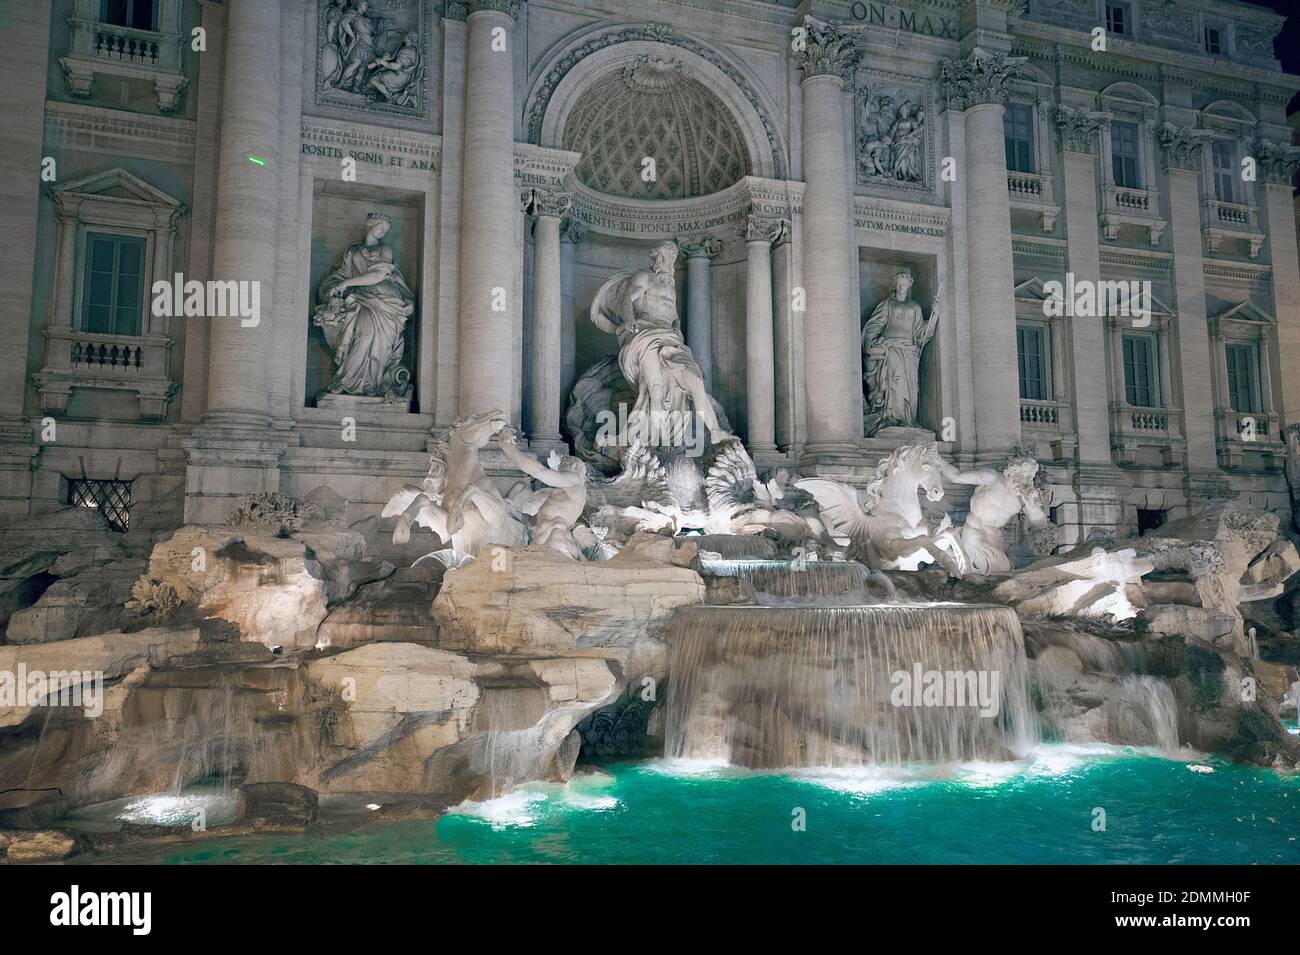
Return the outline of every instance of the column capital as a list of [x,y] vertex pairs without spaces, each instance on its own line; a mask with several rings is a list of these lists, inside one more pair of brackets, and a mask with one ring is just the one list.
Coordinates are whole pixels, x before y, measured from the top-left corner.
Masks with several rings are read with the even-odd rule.
[[561,225],[561,242],[576,245],[585,240],[587,231],[587,224],[576,218],[572,216],[564,219]]
[[520,7],[525,0],[446,0],[442,6],[442,16],[446,19],[464,21],[474,13],[486,11],[505,13],[512,18],[517,18]]
[[1058,133],[1061,152],[1071,152],[1095,155],[1097,146],[1097,134],[1102,127],[1108,125],[1111,114],[1064,106],[1060,106],[1055,110],[1054,120]]
[[1005,103],[1007,93],[1007,83],[1018,71],[1025,58],[1008,56],[1001,52],[986,52],[977,48],[967,57],[960,59],[945,59],[940,62],[940,97],[945,109],[964,110],[977,105]]
[[723,246],[721,240],[708,234],[680,237],[674,239],[683,255],[688,259],[699,258],[714,259],[721,251]]
[[764,217],[752,213],[747,216],[745,221],[741,223],[736,232],[737,236],[747,242],[761,241],[773,244],[779,241],[788,225],[788,220]]
[[1263,179],[1266,183],[1291,187],[1300,165],[1300,150],[1283,142],[1263,139],[1258,137],[1247,137],[1243,143],[1247,151],[1255,160]]
[[569,208],[571,203],[571,195],[566,193],[551,192],[534,188],[521,192],[521,200],[526,215],[537,217],[548,217],[561,218]]
[[802,29],[804,33],[794,38],[793,51],[806,80],[815,76],[828,75],[849,81],[858,56],[855,35],[847,32],[837,22],[819,20],[809,15],[804,18]]
[[1201,168],[1201,155],[1202,149],[1209,135],[1207,131],[1193,129],[1189,127],[1178,127],[1167,123],[1158,131],[1158,139],[1161,149],[1161,170],[1167,173],[1174,170],[1199,172]]

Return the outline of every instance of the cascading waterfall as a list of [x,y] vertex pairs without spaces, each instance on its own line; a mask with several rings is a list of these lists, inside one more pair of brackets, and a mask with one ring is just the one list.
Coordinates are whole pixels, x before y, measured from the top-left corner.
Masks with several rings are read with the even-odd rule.
[[1147,675],[1128,675],[1122,679],[1119,705],[1115,709],[1118,719],[1129,724],[1114,727],[1119,738],[1140,740],[1143,735],[1149,734],[1151,745],[1168,754],[1179,749],[1178,710],[1172,688],[1164,678]]
[[[691,607],[677,611],[668,634],[672,650],[666,710],[666,754],[671,758],[719,759],[754,768],[809,768],[1016,758],[1037,744],[1037,722],[1030,704],[1023,640],[1015,610],[999,606],[963,605],[837,606],[833,607]],[[922,695],[923,685],[913,686],[912,705],[897,705],[898,673],[946,679],[950,691],[935,698]],[[981,716],[978,687],[992,691],[993,712]]]
[[895,586],[888,576],[856,562],[809,560],[798,566],[787,560],[741,559],[701,560],[700,571],[705,575],[745,578],[758,593],[785,603],[814,600],[824,605],[827,598],[837,598],[836,603],[893,601],[896,596]]

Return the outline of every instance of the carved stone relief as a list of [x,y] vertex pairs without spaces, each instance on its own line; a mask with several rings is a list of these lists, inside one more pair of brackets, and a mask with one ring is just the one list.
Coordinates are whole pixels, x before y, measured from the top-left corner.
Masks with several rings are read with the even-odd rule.
[[431,0],[318,0],[318,48],[316,86],[316,103],[422,118],[427,116],[429,80],[427,58]]
[[927,89],[923,85],[887,81],[871,75],[860,79],[855,95],[855,116],[857,155],[857,182],[867,184],[928,188],[932,180],[933,163],[930,136],[932,108]]

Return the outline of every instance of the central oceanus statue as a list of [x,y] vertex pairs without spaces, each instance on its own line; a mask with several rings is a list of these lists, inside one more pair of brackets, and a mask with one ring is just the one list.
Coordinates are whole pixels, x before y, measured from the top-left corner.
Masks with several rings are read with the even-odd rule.
[[601,286],[590,307],[590,320],[601,330],[617,335],[619,343],[618,365],[627,381],[636,386],[636,404],[627,419],[625,442],[678,447],[688,443],[688,432],[692,422],[691,407],[708,430],[711,443],[718,444],[730,436],[719,420],[705,386],[700,367],[682,337],[676,305],[674,268],[678,247],[666,241],[654,247],[651,253],[652,268],[616,273]]

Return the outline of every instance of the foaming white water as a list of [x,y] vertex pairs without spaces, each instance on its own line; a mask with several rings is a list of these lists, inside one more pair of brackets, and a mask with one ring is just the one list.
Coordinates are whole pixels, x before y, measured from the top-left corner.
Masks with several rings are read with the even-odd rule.
[[129,799],[116,816],[118,820],[129,823],[178,826],[190,824],[194,819],[202,817],[208,825],[219,819],[232,818],[236,813],[237,797],[234,793],[184,793],[180,794],[160,794]]
[[448,814],[471,817],[490,824],[495,829],[536,826],[555,808],[585,811],[611,811],[620,805],[618,798],[600,791],[613,782],[613,778],[603,773],[589,773],[576,776],[568,783],[533,783],[521,786],[486,800],[468,800],[448,810]]

